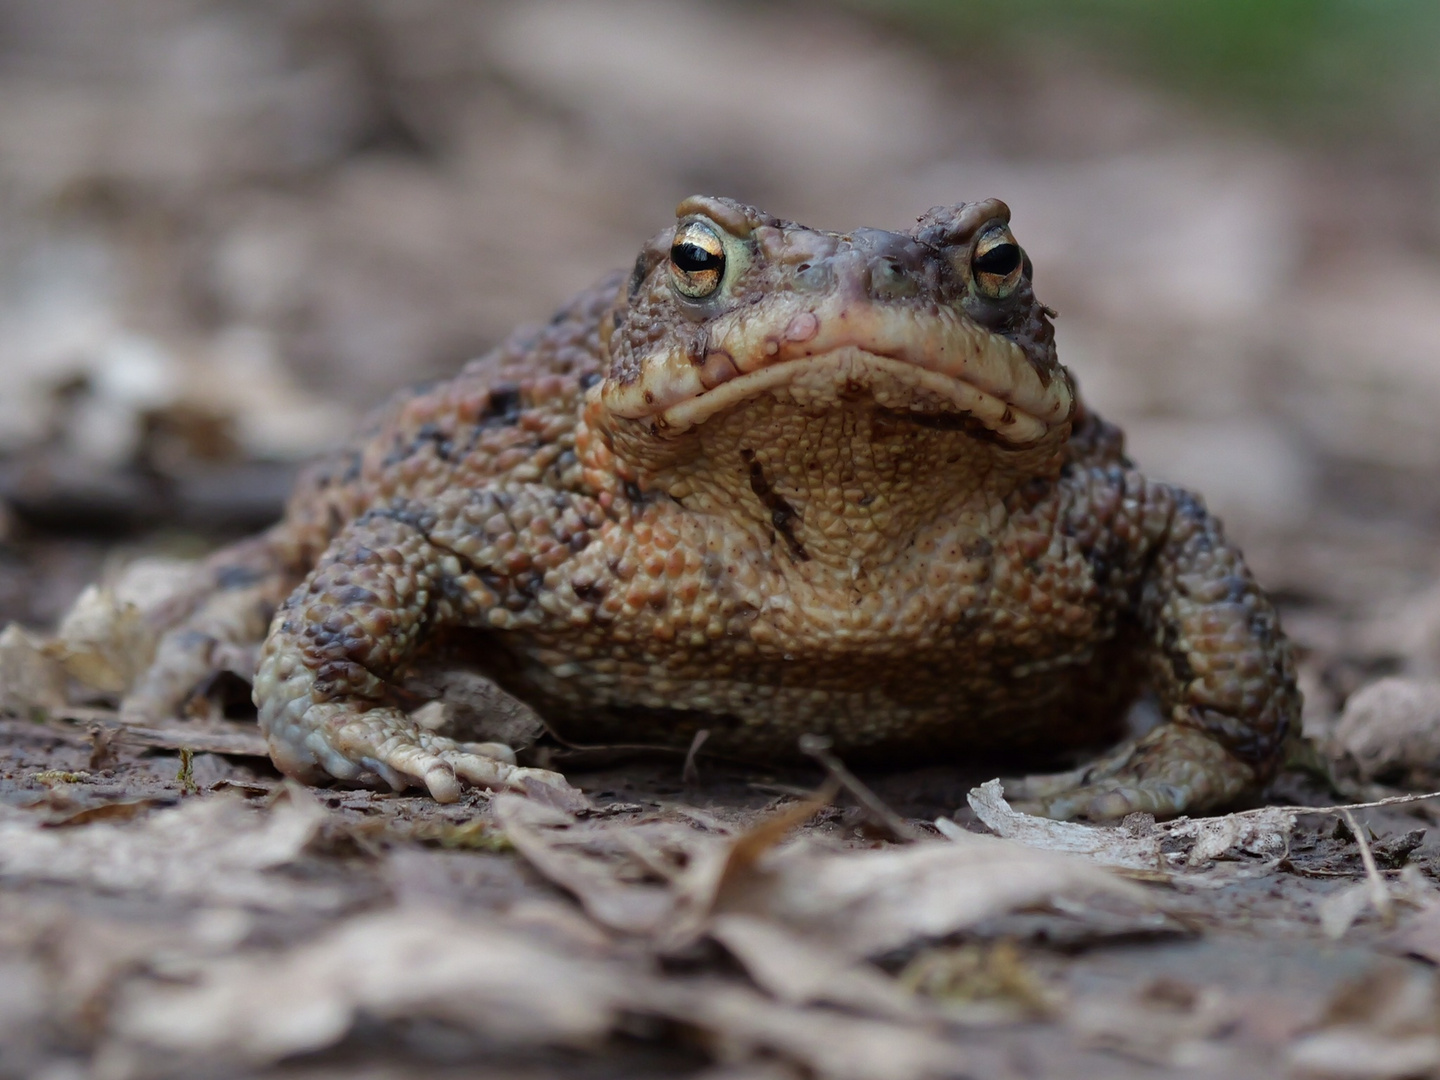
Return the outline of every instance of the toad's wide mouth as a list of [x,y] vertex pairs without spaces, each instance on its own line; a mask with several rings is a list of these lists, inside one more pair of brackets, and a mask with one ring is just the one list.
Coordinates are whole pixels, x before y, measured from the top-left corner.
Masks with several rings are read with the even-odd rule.
[[759,320],[747,311],[719,319],[710,328],[701,360],[691,360],[700,350],[663,349],[645,357],[638,377],[627,383],[607,382],[602,392],[605,405],[614,416],[651,422],[657,435],[681,434],[759,394],[784,392],[803,408],[820,410],[868,393],[878,406],[926,421],[947,418],[976,423],[1002,443],[1016,447],[1033,445],[1054,428],[1069,421],[1074,411],[1074,391],[1063,368],[1042,374],[1014,341],[989,332],[949,309],[850,309],[833,312],[802,311],[788,320],[780,334],[755,332]]

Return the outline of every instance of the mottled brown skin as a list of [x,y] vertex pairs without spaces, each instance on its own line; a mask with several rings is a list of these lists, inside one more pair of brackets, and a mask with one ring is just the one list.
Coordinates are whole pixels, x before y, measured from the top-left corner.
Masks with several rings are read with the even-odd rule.
[[[1068,372],[1056,361],[1049,312],[1034,298],[1028,259],[1004,276],[1009,212],[996,200],[930,211],[911,233],[818,233],[722,199],[687,199],[676,226],[646,245],[631,275],[606,278],[539,329],[524,330],[447,382],[396,397],[352,445],[310,468],[274,530],[211,559],[209,585],[165,639],[155,666],[128,703],[139,711],[169,708],[214,666],[217,643],[256,641],[273,609],[254,687],[261,721],[280,769],[302,779],[426,786],[437,799],[455,799],[461,783],[525,787],[548,779],[417,726],[399,684],[429,653],[459,651],[569,739],[687,746],[704,729],[709,750],[762,761],[793,755],[799,734],[824,733],[852,763],[955,760],[999,750],[1052,754],[1119,738],[1125,707],[1150,688],[1165,722],[1087,772],[1019,791],[1029,809],[1057,816],[1115,817],[1139,809],[1167,815],[1230,803],[1268,779],[1299,709],[1289,649],[1272,606],[1196,496],[1137,474],[1123,454],[1121,434],[1078,404]],[[723,272],[691,274],[672,259],[672,245],[690,236],[721,251]]]

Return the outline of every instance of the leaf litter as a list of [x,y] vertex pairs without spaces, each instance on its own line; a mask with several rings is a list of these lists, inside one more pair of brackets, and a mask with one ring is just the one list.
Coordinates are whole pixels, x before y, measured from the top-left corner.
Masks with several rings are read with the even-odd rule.
[[[25,810],[0,804],[0,882],[10,889],[60,888],[189,908],[189,925],[156,931],[70,912],[35,934],[70,943],[45,955],[20,933],[0,965],[17,987],[48,979],[69,1003],[50,1012],[83,1035],[110,1075],[135,1078],[193,1068],[262,1068],[344,1046],[374,1025],[440,1024],[488,1048],[601,1049],[647,1020],[725,1063],[779,1062],[817,1077],[902,1079],[971,1074],[986,1062],[975,1032],[1045,1022],[1067,1033],[1077,1047],[1162,1065],[1231,1068],[1244,1002],[1214,988],[1152,979],[1139,994],[1080,994],[1038,945],[1082,950],[1107,941],[1202,935],[1215,920],[1172,894],[1257,887],[1300,868],[1292,846],[1305,815],[1343,816],[1350,831],[1327,848],[1334,870],[1308,861],[1303,872],[1339,885],[1298,905],[1320,939],[1341,943],[1377,924],[1388,952],[1440,961],[1440,895],[1417,865],[1402,865],[1421,838],[1370,843],[1352,811],[1417,803],[1431,796],[1398,796],[1339,807],[1270,806],[1214,817],[1158,822],[1142,814],[1108,826],[1048,821],[1012,809],[998,780],[976,786],[964,800],[987,836],[951,817],[907,819],[863,783],[818,737],[801,746],[829,777],[818,793],[781,798],[767,815],[587,796],[567,786],[483,795],[442,814],[416,800],[363,792],[320,796],[226,764],[267,758],[258,730],[197,706],[188,720],[124,716],[109,707],[154,656],[156,615],[188,602],[194,566],[174,559],[137,563],[84,592],[50,639],[11,625],[0,633],[0,708],[30,721],[29,738],[90,747],[86,758],[30,772],[29,787],[46,791]],[[1329,736],[1328,755],[1368,788],[1393,776],[1421,779],[1435,724],[1427,683],[1385,679],[1353,698]],[[399,865],[416,844],[521,862],[535,878],[506,903],[424,903],[405,885],[355,887],[333,863]],[[1393,1020],[1368,1018],[1278,1025],[1271,1056],[1310,1073],[1337,1047],[1362,1046]],[[110,768],[170,750],[180,755],[160,781],[123,797],[76,795],[105,789]],[[1440,1031],[1440,1020],[1420,1034],[1405,1033],[1354,1076],[1406,1075]],[[33,1039],[28,1004],[0,995],[0,1027]],[[849,800],[864,836],[824,827],[837,796]],[[279,938],[249,940],[257,919],[287,923]],[[683,784],[696,786],[698,739],[686,761]],[[221,763],[202,785],[195,754]],[[15,927],[39,925],[23,903]]]

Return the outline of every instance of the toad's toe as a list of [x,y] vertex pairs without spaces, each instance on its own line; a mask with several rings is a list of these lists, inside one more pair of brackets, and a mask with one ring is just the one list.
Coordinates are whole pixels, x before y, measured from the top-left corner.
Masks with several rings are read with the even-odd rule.
[[1137,811],[1165,817],[1220,808],[1232,802],[1255,785],[1255,772],[1204,732],[1177,724],[1164,724],[1129,746],[1090,767],[1060,776],[1037,776],[1004,783],[1015,810],[1055,819],[1117,820]]

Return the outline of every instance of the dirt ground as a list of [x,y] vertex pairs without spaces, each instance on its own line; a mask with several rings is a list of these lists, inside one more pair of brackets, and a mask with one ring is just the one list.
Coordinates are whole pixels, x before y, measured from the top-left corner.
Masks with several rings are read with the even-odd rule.
[[900,227],[932,205],[997,194],[1009,202],[1043,299],[1059,310],[1058,345],[1094,408],[1123,424],[1142,468],[1202,490],[1276,598],[1300,651],[1308,741],[1265,802],[1330,807],[1440,788],[1440,175],[1341,145],[1291,144],[1116,73],[1060,40],[1017,52],[937,53],[824,5],[530,0],[227,2],[217,0],[0,0],[0,622],[22,625],[0,647],[0,1072],[52,1080],[194,1076],[841,1077],[1440,1076],[1440,799],[1308,813],[1259,810],[1187,833],[1136,820],[1117,830],[1041,832],[970,793],[994,772],[960,767],[861,777],[878,799],[822,788],[826,769],[742,773],[720,761],[555,759],[592,802],[583,811],[475,792],[448,808],[414,797],[287,787],[269,766],[242,706],[126,729],[98,696],[58,704],[54,667],[35,650],[83,590],[137,556],[189,557],[273,519],[297,462],[329,445],[394,386],[446,372],[619,264],[694,190],[734,196],[811,225]]

